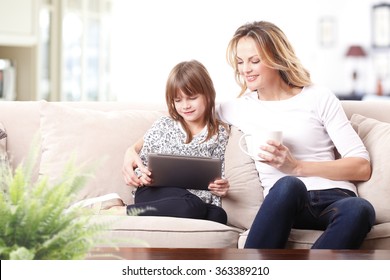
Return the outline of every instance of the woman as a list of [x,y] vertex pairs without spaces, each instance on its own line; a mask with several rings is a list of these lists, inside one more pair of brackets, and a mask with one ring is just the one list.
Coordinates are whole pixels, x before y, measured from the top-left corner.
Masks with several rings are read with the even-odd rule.
[[[166,101],[168,108],[169,116],[164,116],[157,120],[141,139],[128,149],[123,168],[124,178],[127,184],[137,187],[134,199],[136,203],[127,206],[127,211],[131,212],[139,208],[144,210],[138,215],[143,216],[165,216],[204,219],[226,224],[227,216],[221,205],[221,197],[225,195],[229,187],[228,181],[222,177],[209,184],[208,190],[197,190],[174,187],[152,187],[148,186],[151,182],[153,175],[147,168],[149,153],[157,153],[220,158],[223,163],[225,150],[228,139],[227,127],[215,118],[215,90],[211,79],[207,70],[200,62],[193,60],[179,63],[172,70],[168,78],[166,88]],[[131,155],[138,160],[135,164],[126,160]]]
[[[236,126],[246,133],[253,133],[260,129],[277,129],[283,131],[283,143],[269,140],[261,149],[269,154],[259,153],[260,160],[255,162],[264,190],[265,198],[252,225],[244,248],[285,248],[291,228],[324,230],[312,248],[341,249],[358,249],[375,221],[375,211],[368,201],[357,197],[357,190],[352,181],[364,181],[370,178],[371,170],[368,153],[362,142],[351,126],[338,100],[332,92],[325,88],[313,85],[308,72],[302,66],[285,34],[272,23],[262,21],[246,24],[238,28],[228,46],[227,57],[235,72],[235,77],[241,88],[241,93],[238,99],[221,104],[219,114],[222,120]],[[335,148],[341,157],[336,159]]]

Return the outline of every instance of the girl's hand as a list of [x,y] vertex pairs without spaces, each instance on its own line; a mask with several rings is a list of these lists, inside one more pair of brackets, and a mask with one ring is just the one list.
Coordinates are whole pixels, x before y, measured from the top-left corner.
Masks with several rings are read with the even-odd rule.
[[216,195],[217,196],[222,197],[226,196],[227,193],[230,186],[230,185],[227,179],[218,179],[213,182],[209,184],[208,188],[212,194]]

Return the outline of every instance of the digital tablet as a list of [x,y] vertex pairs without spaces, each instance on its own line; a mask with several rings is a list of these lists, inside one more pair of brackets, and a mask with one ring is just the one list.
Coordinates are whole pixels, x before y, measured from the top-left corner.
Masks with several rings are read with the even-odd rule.
[[180,187],[188,189],[195,189],[208,190],[209,183],[222,176],[222,162],[220,159],[205,157],[182,156],[162,154],[148,154],[148,168],[152,173],[151,177],[153,182],[150,186],[173,187]]

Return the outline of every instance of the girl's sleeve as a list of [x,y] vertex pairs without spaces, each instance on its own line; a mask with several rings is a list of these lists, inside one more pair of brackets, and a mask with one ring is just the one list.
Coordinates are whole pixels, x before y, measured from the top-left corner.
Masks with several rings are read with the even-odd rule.
[[161,133],[161,131],[165,131],[162,128],[165,122],[164,123],[164,118],[167,118],[165,117],[161,117],[153,123],[151,127],[146,131],[143,137],[144,141],[143,147],[142,148],[139,154],[142,161],[144,165],[147,165],[147,157],[150,152],[154,152],[151,149],[152,144],[155,144],[153,139],[159,138],[155,136]]

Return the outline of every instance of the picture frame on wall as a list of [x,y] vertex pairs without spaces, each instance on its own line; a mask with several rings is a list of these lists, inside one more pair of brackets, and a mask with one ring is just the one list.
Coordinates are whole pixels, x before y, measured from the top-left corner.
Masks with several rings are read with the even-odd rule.
[[319,20],[319,40],[320,46],[325,47],[331,47],[335,45],[336,39],[336,22],[334,18],[332,17],[324,17]]
[[372,11],[372,46],[375,48],[390,48],[390,3],[382,3],[373,6]]

